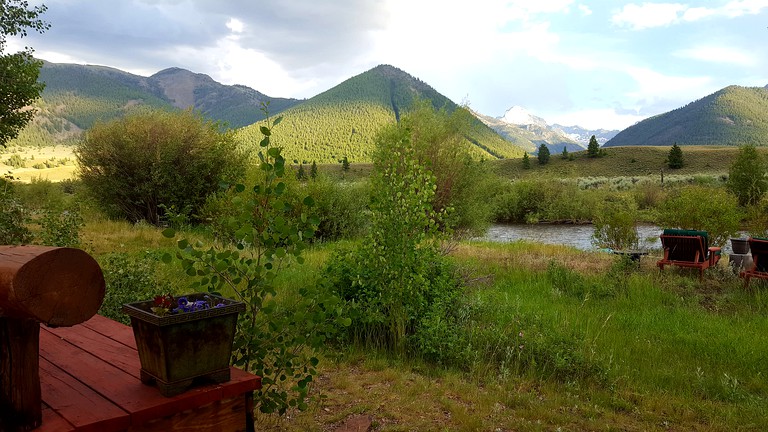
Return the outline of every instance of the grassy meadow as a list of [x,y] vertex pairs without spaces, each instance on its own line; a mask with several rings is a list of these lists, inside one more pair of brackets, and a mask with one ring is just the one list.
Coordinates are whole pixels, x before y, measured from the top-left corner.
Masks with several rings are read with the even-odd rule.
[[[609,253],[522,242],[501,244],[464,240],[447,244],[445,249],[463,284],[459,305],[452,315],[463,340],[447,340],[441,349],[461,353],[462,362],[449,364],[343,343],[329,343],[322,355],[317,378],[310,386],[310,407],[305,411],[291,410],[284,416],[258,414],[256,430],[315,431],[335,430],[351,418],[362,416],[377,431],[568,431],[597,430],[646,431],[701,431],[768,430],[768,289],[758,280],[747,291],[724,259],[700,281],[696,271],[667,268],[661,273],[655,265],[661,251],[652,251],[636,265]],[[73,183],[66,194],[56,184],[39,180],[18,185],[18,194],[32,209],[54,200],[78,204],[84,221],[80,234],[80,246],[95,257],[103,267],[109,288],[102,313],[120,320],[118,305],[168,291],[184,294],[190,281],[178,263],[163,264],[160,256],[176,250],[175,240],[162,237],[160,227],[109,219]],[[533,157],[530,171],[522,169],[519,158],[492,163],[493,170],[504,179],[551,178],[655,178],[664,166],[668,147],[608,148],[605,158],[565,160],[553,154],[549,165],[539,166]],[[321,283],[325,268],[338,249],[360,247],[362,240],[355,238],[314,243],[306,253],[304,265],[295,264],[280,272],[275,285],[286,303],[304,287]],[[690,179],[724,176],[738,149],[732,148],[683,147],[686,167],[664,174]],[[370,176],[371,164],[353,164],[347,172],[338,164],[319,165],[322,176],[354,184]],[[217,241],[205,227],[178,227],[183,237],[209,245]],[[629,180],[626,196],[639,193]],[[608,194],[605,184],[597,192]]]

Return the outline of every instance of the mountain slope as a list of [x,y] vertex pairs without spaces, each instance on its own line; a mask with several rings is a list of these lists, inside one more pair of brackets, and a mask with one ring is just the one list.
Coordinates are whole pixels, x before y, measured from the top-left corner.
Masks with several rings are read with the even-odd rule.
[[269,101],[273,111],[281,111],[300,102],[294,99],[272,98],[245,86],[231,86],[220,84],[206,75],[193,73],[184,69],[172,68],[161,71],[149,77],[143,77],[103,66],[45,63],[40,73],[40,81],[47,83],[42,99],[50,105],[58,107],[57,112],[82,129],[87,129],[97,120],[107,120],[122,115],[131,108],[137,106],[149,106],[155,108],[195,108],[213,120],[221,121],[234,128],[245,126],[263,118],[260,108],[261,103]]
[[[394,67],[387,65],[381,65],[351,78],[332,88],[282,113],[283,121],[273,132],[274,142],[284,147],[286,159],[301,162],[336,162],[345,156],[352,162],[371,161],[375,135],[382,126],[396,122],[412,105],[416,98],[431,101],[434,107],[452,112],[457,109],[463,109],[425,83]],[[519,156],[523,151],[508,142],[479,121],[473,120],[471,127],[466,131],[467,145],[471,152],[481,158],[501,158]],[[242,141],[255,143],[261,140],[257,124],[239,130],[238,136]]]
[[678,109],[642,121],[626,129],[607,142],[604,146],[649,145],[660,145],[669,146],[675,143],[679,145],[724,145],[737,146],[745,144],[768,145],[766,138],[768,134],[768,88],[730,86]]
[[545,144],[552,153],[561,153],[565,147],[569,152],[585,150],[585,148],[561,130],[550,126],[544,119],[531,114],[523,108],[518,106],[508,109],[502,117],[496,118],[474,113],[480,120],[506,139],[530,153],[537,153],[541,144]]

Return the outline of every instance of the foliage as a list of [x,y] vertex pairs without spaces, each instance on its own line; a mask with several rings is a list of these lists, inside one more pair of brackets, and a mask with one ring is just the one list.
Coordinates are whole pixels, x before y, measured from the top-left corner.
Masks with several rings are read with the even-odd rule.
[[33,58],[33,50],[28,47],[24,50],[16,53],[10,54],[5,53],[6,41],[7,36],[25,37],[28,29],[42,33],[51,26],[38,17],[48,9],[45,5],[37,6],[30,8],[28,2],[24,0],[0,0],[0,56],[0,96],[0,147],[5,147],[8,141],[15,138],[24,127],[35,115],[35,109],[27,109],[34,100],[38,98],[45,86],[37,81],[42,62]]
[[765,157],[758,153],[756,147],[752,144],[740,146],[738,155],[730,167],[729,172],[729,177],[727,185],[729,191],[735,195],[738,199],[739,205],[744,206],[749,206],[758,203],[768,189],[768,178],[765,176],[767,167]]
[[321,174],[316,180],[307,182],[302,192],[315,198],[315,205],[313,210],[318,222],[314,238],[320,241],[333,241],[348,238],[356,238],[364,234],[369,223],[370,213],[368,209],[368,198],[370,193],[367,182],[359,182],[351,183],[334,181]]
[[69,247],[76,247],[80,246],[80,230],[84,226],[84,222],[79,210],[75,205],[70,208],[64,209],[50,208],[46,209],[39,221],[41,227],[41,231],[39,235],[41,243],[48,246]]
[[682,168],[684,164],[683,155],[682,149],[675,143],[671,148],[668,155],[667,160],[667,164],[669,168],[673,169],[677,169]]
[[600,156],[600,148],[595,136],[596,135],[592,135],[589,141],[587,149],[587,156],[590,158],[595,158],[599,156]]
[[105,210],[134,222],[142,220],[157,225],[163,220],[164,213],[161,204],[166,208],[189,209],[193,218],[205,202],[208,195],[216,191],[221,181],[232,181],[242,177],[246,157],[236,147],[231,135],[219,132],[218,125],[206,120],[192,111],[174,112],[153,112],[147,111],[132,114],[122,119],[94,126],[75,150],[80,169],[80,179]]
[[523,155],[522,160],[522,165],[523,169],[530,169],[531,165],[530,164],[530,160],[527,152],[526,151]]
[[440,314],[436,308],[446,303],[440,299],[450,299],[458,286],[438,250],[440,237],[438,229],[443,212],[436,212],[432,204],[436,193],[435,176],[419,161],[418,138],[408,127],[390,126],[379,133],[374,173],[372,180],[372,229],[357,251],[340,251],[331,261],[326,274],[331,283],[352,308],[353,324],[350,331],[353,340],[368,346],[384,348],[400,353],[408,351],[410,338],[419,333],[420,323],[432,313]]
[[[338,297],[328,293],[320,285],[311,284],[300,289],[297,296],[279,300],[280,294],[277,290],[276,277],[292,263],[303,263],[302,253],[313,236],[318,222],[309,212],[315,201],[310,196],[295,201],[287,194],[285,160],[279,147],[271,146],[272,127],[280,122],[279,117],[273,124],[269,120],[259,128],[264,136],[259,145],[262,176],[254,187],[247,190],[243,184],[232,185],[234,210],[224,222],[234,236],[225,242],[209,247],[183,239],[178,242],[177,257],[188,275],[193,278],[190,289],[218,294],[225,289],[246,304],[246,311],[239,317],[234,346],[234,364],[262,376],[262,386],[256,396],[261,412],[283,414],[290,408],[307,409],[306,398],[310,384],[316,376],[317,352],[341,325],[349,324],[343,313]],[[167,236],[174,236],[175,232],[169,229],[163,233]],[[163,261],[172,262],[171,255],[165,255]],[[301,215],[296,220],[290,216],[296,213]]]
[[299,165],[296,176],[297,180],[298,180],[302,181],[307,180],[307,175],[303,164],[304,163],[300,164]]
[[344,156],[341,161],[342,166],[342,170],[347,173],[350,169],[350,164],[348,159],[347,156]]
[[569,154],[566,146],[564,146],[563,149],[561,156],[561,159],[565,160],[569,160],[570,159],[570,155]]
[[310,170],[310,178],[312,179],[316,179],[318,175],[318,171],[317,164],[315,161],[313,161]]
[[409,111],[403,114],[400,122],[381,134],[393,133],[391,140],[401,139],[398,136],[407,136],[418,164],[429,170],[435,181],[435,192],[431,203],[434,213],[445,213],[441,223],[442,227],[458,231],[478,234],[486,230],[491,214],[490,197],[488,193],[489,174],[484,163],[472,161],[464,136],[473,121],[465,110],[458,110],[450,113],[445,110],[435,110],[431,103],[425,100],[416,100]]
[[136,301],[137,299],[152,298],[167,291],[168,287],[161,284],[156,276],[156,269],[158,261],[156,254],[146,252],[139,255],[131,255],[124,253],[112,253],[99,258],[99,264],[102,270],[106,285],[105,296],[98,313],[108,318],[130,325],[129,317],[121,311],[122,305]]
[[592,239],[592,243],[602,248],[607,248],[615,250],[628,250],[637,249],[639,240],[637,232],[637,207],[634,200],[606,200],[600,207],[592,221],[594,229]]
[[544,165],[548,163],[550,158],[550,152],[546,144],[541,144],[538,150],[538,154],[537,158],[540,165]]
[[715,189],[699,186],[690,186],[675,191],[660,205],[658,223],[666,228],[694,229],[707,231],[710,239],[710,245],[721,246],[733,235],[738,231],[742,215],[735,197],[721,189]]
[[0,244],[7,245],[25,244],[32,241],[32,234],[26,225],[27,219],[27,215],[25,209],[17,197],[12,182],[0,177]]
[[493,200],[495,221],[511,223],[566,222],[585,222],[592,219],[598,203],[597,194],[590,191],[581,190],[576,184],[553,181],[522,180],[503,185],[497,191]]

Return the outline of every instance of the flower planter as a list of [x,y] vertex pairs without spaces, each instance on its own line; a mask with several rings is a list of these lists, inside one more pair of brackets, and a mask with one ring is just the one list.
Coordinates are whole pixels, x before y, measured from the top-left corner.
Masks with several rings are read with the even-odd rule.
[[750,251],[748,240],[747,238],[730,238],[732,249],[734,254],[748,254]]
[[122,311],[130,317],[141,365],[140,377],[143,384],[156,385],[162,395],[169,397],[182,393],[195,385],[212,382],[221,383],[230,380],[229,364],[238,314],[246,309],[244,303],[208,294],[198,293],[185,296],[191,301],[209,299],[222,306],[203,310],[162,315],[155,314],[151,309],[155,304],[151,300],[123,305]]

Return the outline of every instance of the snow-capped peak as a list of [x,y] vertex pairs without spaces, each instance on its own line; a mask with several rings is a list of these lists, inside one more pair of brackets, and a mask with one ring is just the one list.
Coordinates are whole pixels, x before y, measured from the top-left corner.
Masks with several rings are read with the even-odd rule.
[[519,106],[514,106],[507,110],[503,117],[499,118],[503,121],[509,124],[520,125],[536,125],[546,127],[548,123],[543,119],[533,115],[524,108]]

